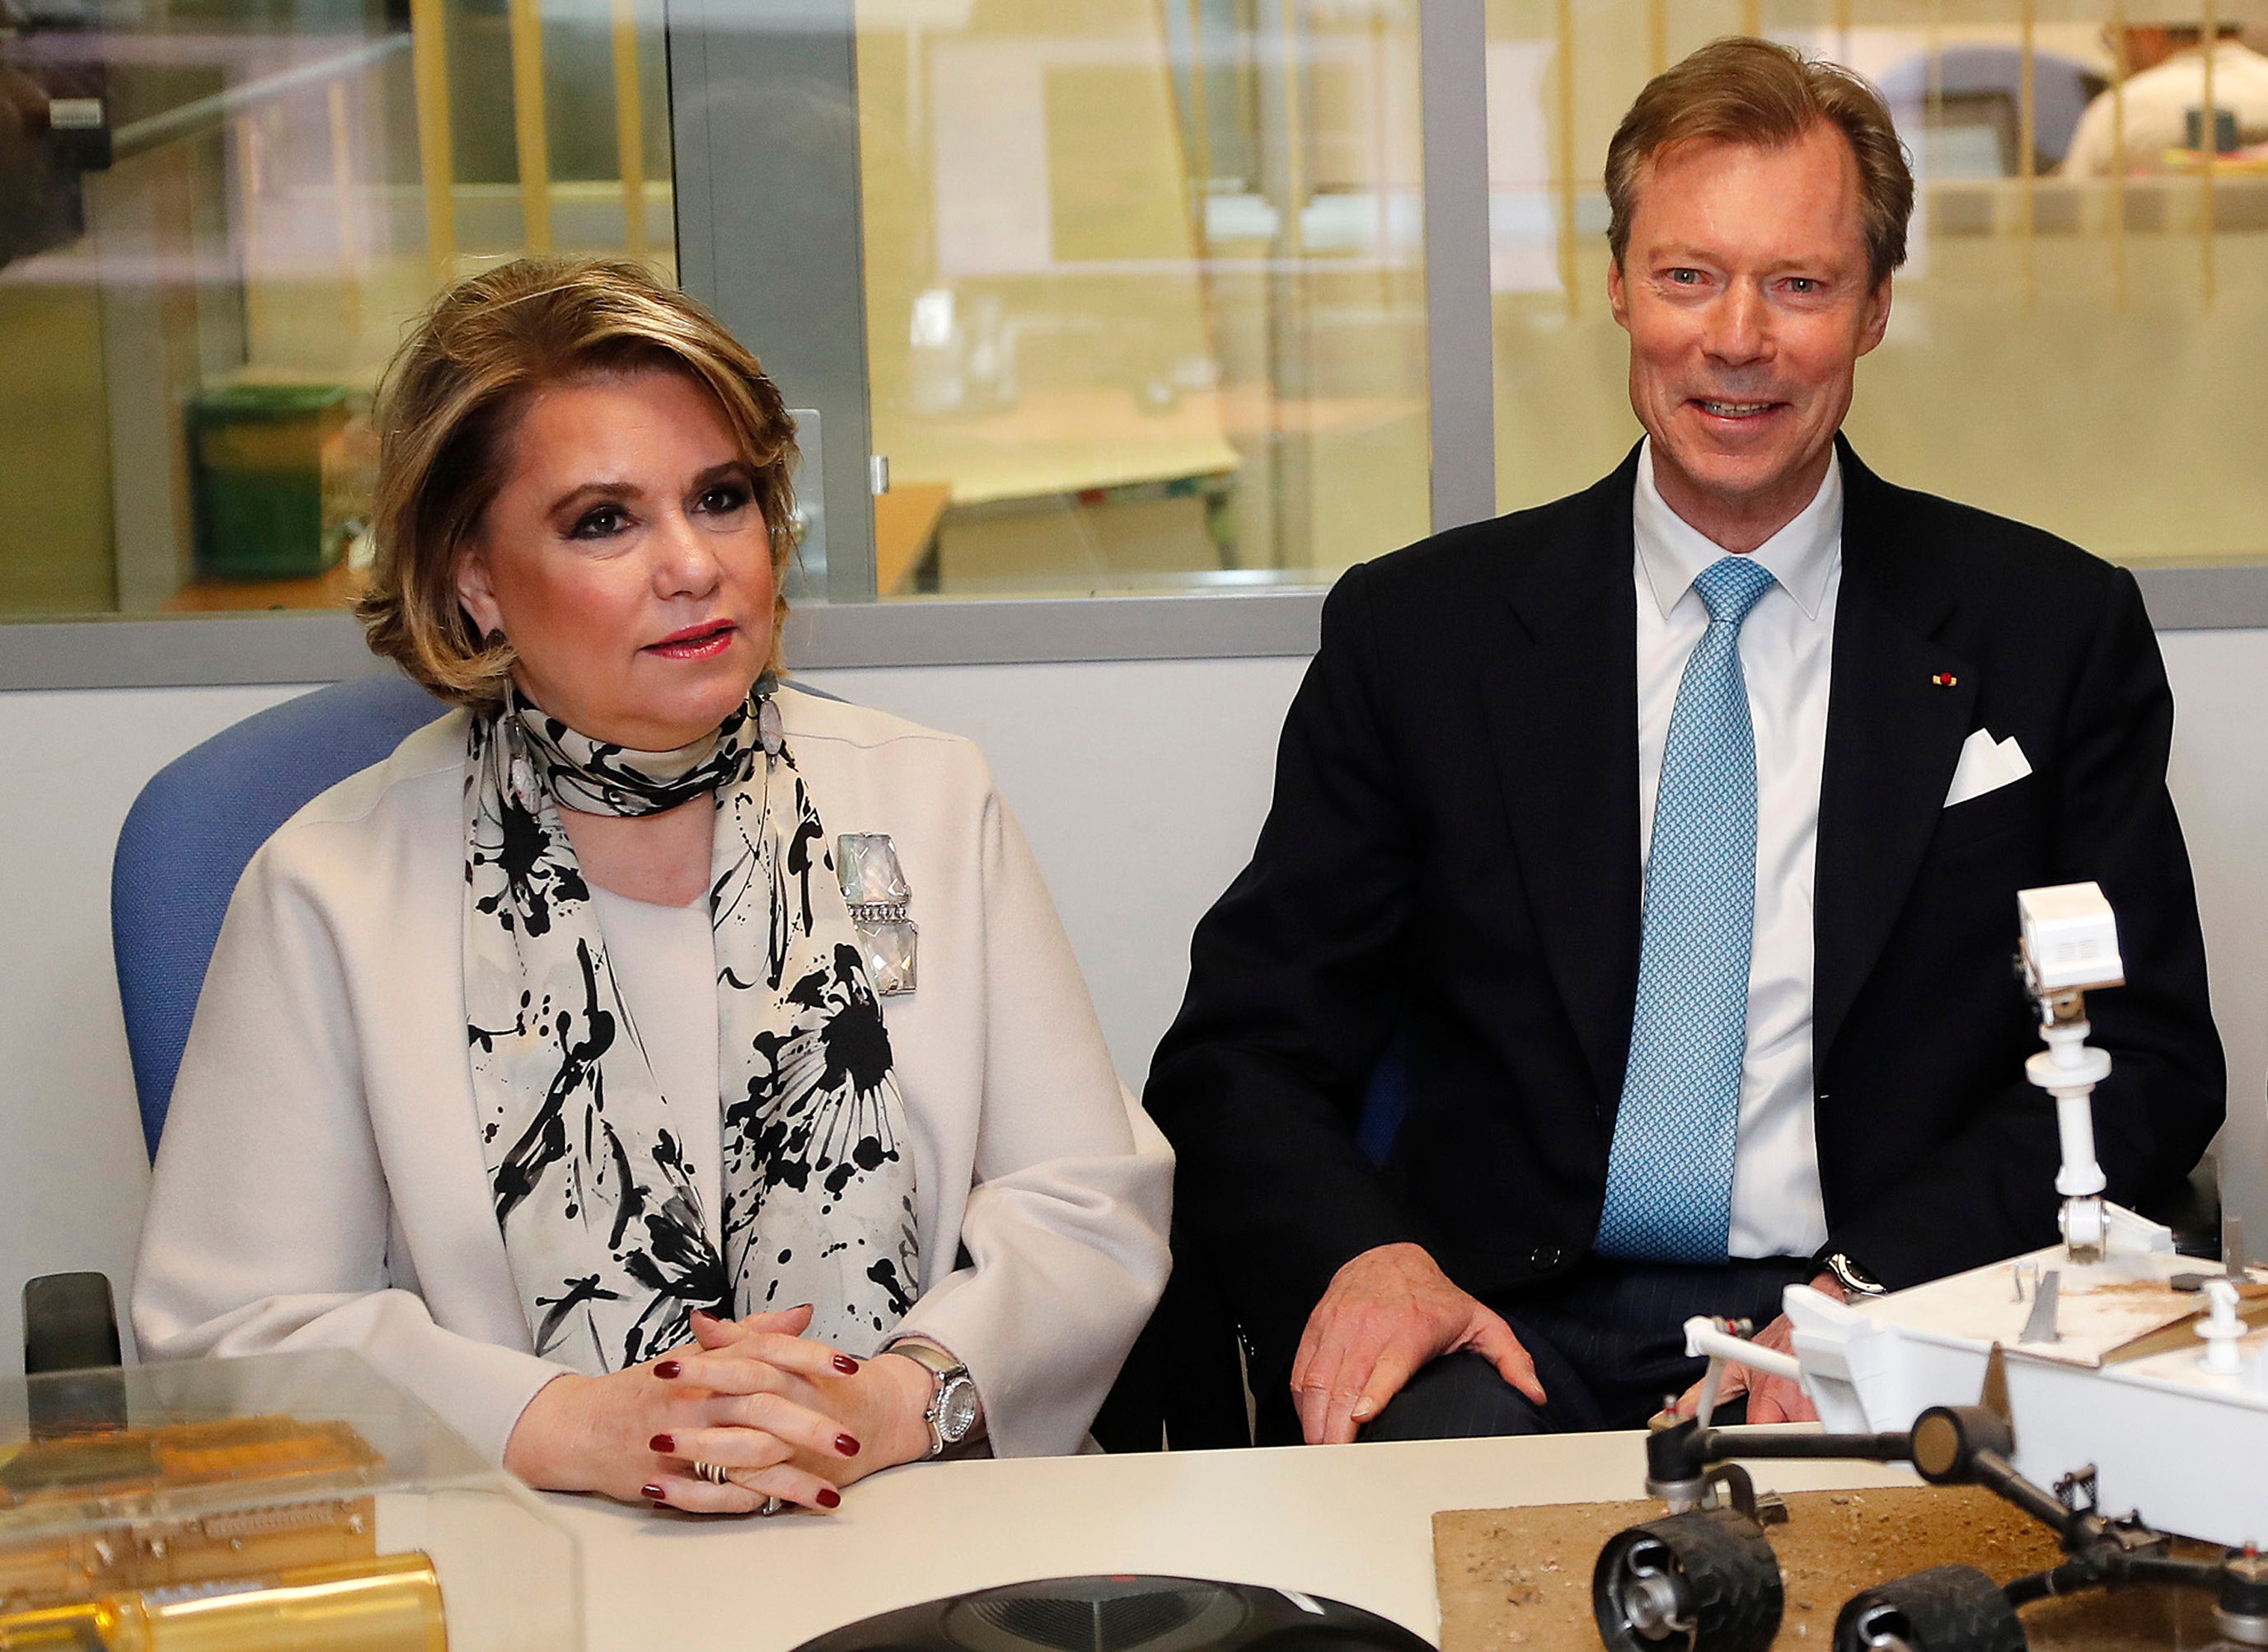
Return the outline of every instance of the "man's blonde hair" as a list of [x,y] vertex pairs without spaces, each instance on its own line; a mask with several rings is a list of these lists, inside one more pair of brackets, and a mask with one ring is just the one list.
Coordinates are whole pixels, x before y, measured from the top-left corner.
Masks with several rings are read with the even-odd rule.
[[[776,576],[792,551],[791,469],[797,457],[792,425],[777,391],[752,355],[699,303],[626,260],[525,258],[460,282],[437,299],[389,365],[377,397],[379,453],[372,522],[378,553],[370,587],[355,605],[371,647],[441,698],[481,709],[503,703],[514,657],[508,638],[481,637],[459,602],[458,567],[511,469],[513,437],[530,395],[545,387],[652,367],[681,372],[711,393],[754,475],[754,498],[770,533]],[[774,664],[786,601],[776,596],[772,645]]]
[[1642,183],[1650,163],[1668,148],[1693,141],[1717,141],[1776,148],[1797,142],[1822,122],[1838,129],[1850,144],[1859,172],[1862,224],[1871,286],[1877,286],[1904,262],[1915,191],[1908,160],[1887,106],[1874,88],[1849,70],[1772,41],[1739,35],[1705,46],[1647,83],[1619,125],[1609,146],[1604,181],[1610,208],[1609,244],[1617,267],[1624,262]]

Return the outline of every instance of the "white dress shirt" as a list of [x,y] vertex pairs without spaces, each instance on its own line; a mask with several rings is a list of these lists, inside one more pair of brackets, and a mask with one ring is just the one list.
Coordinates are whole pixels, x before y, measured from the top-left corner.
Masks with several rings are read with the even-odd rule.
[[[2066,177],[2108,176],[2117,169],[2119,158],[2117,125],[2123,115],[2124,166],[2129,174],[2163,173],[2168,151],[2191,148],[2190,114],[2202,112],[2205,90],[2205,53],[2199,48],[2181,52],[2127,79],[2117,101],[2108,91],[2097,95],[2082,115],[2059,170]],[[2213,51],[2213,106],[2235,114],[2241,144],[2250,147],[2268,139],[2268,60],[2234,39],[2219,41]]]
[[686,1131],[679,1143],[683,1161],[699,1197],[711,1243],[722,1248],[723,1169],[716,970],[713,935],[705,897],[681,907],[649,903],[615,893],[592,882],[589,886],[606,952],[636,1038],[644,1049],[660,1089],[680,1117],[718,1117],[719,1132]]
[[[1843,496],[1838,461],[1832,461],[1817,494],[1799,515],[1751,554],[1778,581],[1756,603],[1742,627],[1739,649],[1755,741],[1758,792],[1754,926],[1729,1241],[1733,1257],[1811,1256],[1827,1239],[1813,1119],[1814,899],[1820,790],[1828,712],[1835,610],[1840,580]],[[1707,609],[1691,584],[1698,573],[1727,553],[1674,513],[1656,489],[1650,439],[1642,447],[1634,503],[1641,870],[1647,855],[1667,737],[1683,669],[1708,625]]]

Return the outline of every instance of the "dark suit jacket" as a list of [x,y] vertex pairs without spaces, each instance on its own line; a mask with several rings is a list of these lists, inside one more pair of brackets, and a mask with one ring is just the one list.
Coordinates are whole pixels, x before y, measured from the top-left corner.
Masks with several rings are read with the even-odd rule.
[[[1437,536],[1345,573],[1325,604],[1322,645],[1285,721],[1272,807],[1250,863],[1196,931],[1188,997],[1156,1056],[1145,1102],[1179,1153],[1176,1225],[1225,1292],[1256,1355],[1255,1390],[1285,1375],[1306,1317],[1342,1263],[1387,1242],[1421,1243],[1466,1290],[1501,1304],[1583,1257],[1595,1232],[1631,1034],[1641,941],[1632,507],[1636,454],[1582,494]],[[1896,1287],[2055,1241],[2058,1151],[2051,1104],[2022,1075],[2038,1037],[2014,968],[2020,889],[2098,879],[2117,911],[2130,985],[2090,997],[2095,1040],[2116,1062],[2094,1101],[2110,1196],[2127,1203],[2159,1195],[2191,1170],[2222,1117],[2224,1079],[2187,856],[2165,783],[2173,708],[2155,639],[2132,577],[2041,532],[1876,479],[1844,445],[1845,525],[1817,844],[1814,1057],[1818,1156],[1832,1248]],[[1398,1028],[1406,1047],[1409,1113],[1381,1169],[1354,1142],[1366,1078]],[[1964,738],[1979,726],[2021,742],[2032,775],[1950,808],[1943,806]]]

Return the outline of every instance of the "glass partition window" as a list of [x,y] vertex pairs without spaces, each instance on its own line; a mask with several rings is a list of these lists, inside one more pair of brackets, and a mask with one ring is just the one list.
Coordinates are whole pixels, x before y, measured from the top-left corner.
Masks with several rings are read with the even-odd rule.
[[1586,485],[1612,467],[1640,433],[1626,401],[1624,340],[1607,311],[1603,156],[1615,125],[1650,73],[1719,34],[1757,31],[1854,67],[1884,89],[1916,166],[1918,210],[1885,343],[1861,365],[1848,432],[1865,460],[1891,479],[2033,522],[2117,561],[2191,564],[2268,560],[2268,470],[2257,457],[2268,406],[2268,61],[2253,51],[2268,8],[2213,10],[2116,0],[1489,0],[1488,69],[1499,505],[1516,509]]
[[1308,584],[1426,533],[1428,458],[1416,0],[860,0],[855,11],[869,386],[874,451],[888,460],[889,490],[875,501],[878,594],[987,595]]
[[[828,474],[873,473],[873,594],[886,599],[1312,587],[1431,528],[1424,195],[1421,67],[1418,0],[0,0],[0,617],[335,605],[367,560],[371,392],[406,322],[446,281],[532,249],[609,251],[676,275],[670,55],[718,27],[820,31],[843,65],[830,86],[770,104],[754,152],[799,153],[855,97],[856,173],[802,205],[858,227],[858,272],[770,250],[781,314],[842,313],[842,291],[862,289],[831,379],[782,354],[791,402],[843,396]],[[2194,564],[2268,559],[2268,472],[2252,460],[2268,400],[2268,0],[2201,11],[2168,0],[1485,0],[1497,496],[1510,509],[1585,486],[1634,441],[1621,336],[1606,312],[1602,161],[1610,129],[1649,73],[1719,33],[1761,31],[1851,64],[1886,89],[1920,175],[1919,210],[1887,340],[1862,367],[1851,435],[1886,475],[2036,522],[2120,560]],[[703,226],[769,202],[775,179],[737,147],[701,151]],[[756,281],[743,251],[701,277],[727,314]],[[688,59],[685,111],[738,107]],[[836,598],[865,594],[863,521],[845,563]]]
[[0,616],[332,606],[346,597],[367,560],[371,392],[406,322],[445,282],[532,249],[623,253],[674,273],[666,68],[659,0],[0,0]]

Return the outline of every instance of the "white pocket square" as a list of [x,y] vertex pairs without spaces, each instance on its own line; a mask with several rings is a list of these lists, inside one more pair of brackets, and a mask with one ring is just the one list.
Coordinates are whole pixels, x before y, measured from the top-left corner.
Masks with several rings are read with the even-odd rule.
[[1948,808],[2011,784],[2033,771],[2014,735],[1996,742],[1986,729],[1981,727],[1972,732],[1964,742],[1944,806]]

